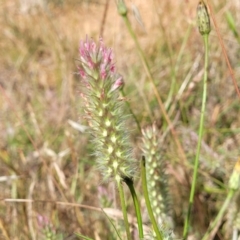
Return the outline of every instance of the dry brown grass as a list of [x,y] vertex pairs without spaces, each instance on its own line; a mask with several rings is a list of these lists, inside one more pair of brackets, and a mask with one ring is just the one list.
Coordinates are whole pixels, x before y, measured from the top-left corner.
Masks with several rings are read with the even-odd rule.
[[[157,122],[163,133],[166,129],[162,121],[162,117],[150,84],[142,66],[133,42],[120,16],[118,15],[114,1],[110,0],[105,23],[102,27],[103,15],[106,1],[66,1],[62,4],[50,4],[45,8],[30,9],[30,13],[21,11],[20,3],[10,0],[0,3],[0,83],[1,87],[0,104],[0,176],[7,176],[0,182],[0,239],[40,239],[40,232],[36,216],[46,216],[57,231],[67,236],[79,232],[95,239],[113,239],[110,224],[103,213],[93,209],[89,209],[79,206],[67,205],[67,203],[82,204],[98,208],[107,207],[115,208],[119,205],[112,193],[115,188],[101,182],[101,178],[94,164],[94,160],[91,156],[91,148],[88,144],[88,135],[75,129],[69,124],[68,119],[85,125],[82,115],[81,102],[79,97],[80,81],[77,71],[78,46],[80,40],[88,36],[98,40],[100,29],[104,27],[103,36],[106,45],[112,46],[119,72],[125,76],[126,88],[131,106],[143,127],[153,121]],[[181,235],[183,220],[187,204],[192,161],[196,148],[198,121],[200,113],[203,45],[202,40],[194,24],[196,3],[192,1],[135,1],[126,1],[130,9],[133,5],[141,14],[143,27],[136,19],[130,10],[129,14],[131,22],[149,62],[157,86],[162,99],[166,102],[173,72],[177,64],[176,78],[177,85],[172,99],[173,103],[169,114],[174,123],[189,162],[187,166],[180,161],[170,134],[165,141],[166,156],[169,160],[169,173],[171,177],[171,192],[173,197],[176,225],[176,233]],[[201,156],[201,171],[193,216],[195,233],[192,238],[197,239],[205,231],[210,219],[215,215],[225,195],[228,177],[232,170],[234,162],[240,154],[240,113],[239,102],[227,69],[214,29],[210,37],[209,93],[203,148]],[[239,79],[239,45],[225,22],[225,11],[230,10],[239,21],[237,6],[232,3],[227,4],[223,1],[211,2],[216,12],[216,17],[237,79]],[[135,151],[139,157],[138,140],[140,135],[136,129],[132,132]],[[181,60],[177,63],[177,58],[189,27],[190,31]],[[184,81],[188,82],[187,87],[175,102],[176,93]],[[223,226],[216,239],[223,239],[230,234]],[[33,199],[42,201],[27,202],[6,201],[6,199]],[[102,191],[106,193],[108,198],[113,198],[112,202],[102,203],[103,199]],[[206,189],[211,185],[218,193],[212,193]],[[222,183],[217,185],[212,182],[216,178]],[[133,120],[129,128],[136,128]],[[11,175],[17,176],[17,179],[10,180]],[[128,211],[132,213],[131,203]]]

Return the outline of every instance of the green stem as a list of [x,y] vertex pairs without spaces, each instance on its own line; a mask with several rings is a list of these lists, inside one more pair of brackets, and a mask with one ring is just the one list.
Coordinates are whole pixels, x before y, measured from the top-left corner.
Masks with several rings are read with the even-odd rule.
[[138,227],[139,235],[139,239],[143,239],[144,237],[143,231],[142,220],[141,212],[139,202],[134,188],[133,181],[133,180],[128,178],[128,179],[125,180],[125,181],[128,186],[132,196],[134,204],[136,214],[137,218]]
[[178,152],[181,158],[184,162],[186,162],[186,158],[185,153],[180,142],[178,138],[177,132],[176,132],[172,123],[166,110],[162,99],[152,76],[148,62],[141,47],[135,34],[133,30],[130,22],[127,15],[127,9],[125,4],[123,0],[119,0],[117,4],[119,13],[122,17],[134,42],[138,52],[143,65],[145,71],[151,83],[153,88],[153,92],[156,98],[164,119],[168,125],[176,145],[178,149]]
[[202,239],[203,240],[211,239],[210,238],[210,236],[214,234],[216,230],[215,227],[216,227],[220,224],[224,214],[226,210],[229,205],[232,198],[234,196],[235,190],[230,189],[230,190],[224,203],[217,216],[213,222],[211,224],[207,231]]
[[147,208],[150,219],[157,237],[157,240],[162,240],[163,238],[161,233],[158,228],[157,223],[154,216],[150,202],[148,192],[147,185],[146,172],[145,159],[144,156],[141,162],[141,175],[143,188],[143,192]]
[[203,35],[204,39],[205,53],[204,70],[203,87],[202,105],[201,109],[201,113],[199,131],[198,133],[199,137],[198,139],[197,150],[194,165],[194,170],[191,188],[188,210],[184,225],[183,240],[187,239],[189,228],[190,219],[192,207],[193,205],[194,197],[196,186],[198,171],[199,164],[199,160],[201,145],[203,135],[204,123],[205,112],[207,95],[207,77],[208,57],[208,50],[209,52],[208,45],[208,34],[204,34],[206,35]]
[[119,181],[117,182],[120,198],[121,204],[123,216],[124,220],[125,228],[127,236],[127,238],[128,240],[132,240],[132,238],[130,232],[130,228],[127,215],[126,207],[125,203],[124,194],[123,187],[121,181]]

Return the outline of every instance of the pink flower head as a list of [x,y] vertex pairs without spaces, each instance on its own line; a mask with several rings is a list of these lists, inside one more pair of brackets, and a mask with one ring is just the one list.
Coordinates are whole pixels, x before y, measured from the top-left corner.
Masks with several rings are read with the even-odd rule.
[[115,66],[113,62],[113,54],[111,49],[104,46],[102,39],[101,38],[97,44],[91,39],[86,38],[86,40],[80,42],[80,46],[79,50],[81,62],[82,62],[82,66],[79,70],[80,74],[84,79],[86,75],[90,76],[94,78],[99,78],[103,80],[112,75],[115,73]]

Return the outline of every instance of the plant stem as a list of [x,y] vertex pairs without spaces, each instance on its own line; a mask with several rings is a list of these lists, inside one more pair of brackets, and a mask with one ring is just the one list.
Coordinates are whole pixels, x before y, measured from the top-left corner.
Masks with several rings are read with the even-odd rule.
[[129,188],[130,191],[133,199],[136,215],[137,219],[139,235],[139,239],[143,239],[144,237],[142,223],[142,219],[140,207],[138,199],[134,188],[133,181],[134,180],[127,178],[129,179],[125,180],[126,183]]
[[215,235],[215,231],[219,228],[215,229],[215,227],[216,227],[220,224],[223,216],[226,210],[229,205],[232,198],[234,196],[235,190],[231,189],[230,189],[228,193],[227,197],[218,214],[214,221],[213,221],[207,231],[202,239],[203,240],[208,240],[213,235]]
[[141,176],[142,180],[143,192],[147,208],[150,219],[157,237],[157,240],[163,240],[162,234],[161,233],[158,228],[157,223],[154,216],[150,202],[148,192],[147,184],[146,173],[145,159],[143,156],[141,163]]
[[203,36],[204,40],[205,53],[204,68],[203,89],[202,103],[201,112],[200,123],[198,135],[199,135],[197,147],[197,150],[194,165],[194,170],[191,188],[188,210],[184,225],[183,240],[187,239],[189,227],[190,217],[194,199],[194,197],[196,186],[198,171],[199,163],[199,159],[201,147],[202,137],[203,137],[204,123],[205,113],[207,94],[207,77],[208,57],[208,50],[209,52],[208,45],[208,34],[204,34]]
[[127,215],[126,207],[125,203],[124,194],[123,187],[121,181],[118,181],[117,184],[119,192],[121,204],[123,216],[124,220],[125,228],[127,236],[127,238],[128,240],[132,240],[132,238],[130,232],[130,228]]
[[[127,15],[127,11],[125,14],[121,14],[130,34],[134,41],[141,60],[146,73],[153,87],[153,91],[158,103],[160,109],[162,113],[164,119],[168,125],[170,129],[172,135],[178,150],[178,152],[181,158],[184,162],[186,162],[186,158],[185,153],[178,138],[177,132],[176,132],[172,123],[169,117],[162,100],[160,95],[158,91],[149,67],[147,60],[143,52],[136,36],[133,30],[130,22]],[[125,3],[123,2],[121,3],[125,5]]]

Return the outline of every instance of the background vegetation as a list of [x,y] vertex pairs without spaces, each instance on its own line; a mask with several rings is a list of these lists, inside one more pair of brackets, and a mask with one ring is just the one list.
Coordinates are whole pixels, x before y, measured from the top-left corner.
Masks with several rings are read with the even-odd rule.
[[[157,0],[147,1],[135,0],[126,2],[129,9],[129,18],[150,66],[158,90],[176,130],[187,159],[184,163],[180,157],[171,134],[163,118],[150,82],[135,47],[134,42],[116,8],[115,2],[103,0],[96,1],[80,0],[38,2],[9,0],[0,2],[0,24],[1,28],[0,41],[0,169],[0,239],[41,239],[45,224],[58,234],[58,239],[74,239],[74,231],[96,239],[114,239],[114,232],[101,208],[108,208],[108,215],[115,219],[121,219],[114,185],[102,183],[100,174],[94,165],[94,159],[91,154],[93,146],[88,143],[89,135],[81,130],[86,125],[79,95],[81,89],[80,78],[78,74],[79,42],[87,36],[96,40],[102,36],[106,45],[112,47],[118,71],[124,76],[126,97],[130,105],[142,128],[156,122],[163,138],[162,153],[168,163],[167,167],[170,183],[170,192],[175,223],[175,234],[181,237],[184,219],[187,209],[193,165],[198,137],[197,133],[201,106],[204,43],[196,26],[196,7],[199,1],[161,1]],[[239,99],[232,83],[214,27],[210,39],[208,94],[204,138],[201,151],[199,176],[193,212],[192,227],[189,239],[199,239],[206,230],[210,221],[217,213],[226,196],[228,179],[240,154],[240,110]],[[239,39],[240,5],[237,1],[210,0],[236,79],[239,79]],[[238,209],[237,195],[222,222],[215,239],[230,239],[234,215]],[[132,144],[136,158],[141,159],[141,152],[139,148],[141,135],[133,118],[128,124],[131,130]],[[228,23],[226,14],[230,12],[236,26],[235,31]],[[137,177],[135,184],[137,189],[141,194],[141,183]],[[146,213],[144,201],[140,196],[142,212]],[[129,195],[128,212],[133,213]],[[148,220],[146,216],[144,220],[147,226]],[[31,198],[35,201],[25,201]]]

